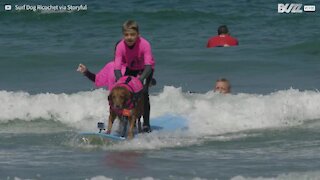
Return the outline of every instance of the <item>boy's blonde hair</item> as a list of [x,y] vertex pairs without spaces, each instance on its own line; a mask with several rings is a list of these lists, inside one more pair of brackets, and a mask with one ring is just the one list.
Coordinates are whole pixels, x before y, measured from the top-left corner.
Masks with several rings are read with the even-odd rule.
[[139,33],[139,27],[137,22],[133,20],[128,20],[125,22],[124,23],[122,27],[122,32],[124,32],[128,30],[134,30]]

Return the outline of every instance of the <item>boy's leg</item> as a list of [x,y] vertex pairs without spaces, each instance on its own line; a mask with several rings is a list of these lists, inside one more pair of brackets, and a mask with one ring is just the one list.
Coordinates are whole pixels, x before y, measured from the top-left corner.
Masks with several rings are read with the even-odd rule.
[[147,129],[150,129],[150,103],[149,96],[148,92],[144,92],[143,97],[144,95],[144,109],[143,120],[144,118],[143,127],[144,131],[151,131]]
[[144,85],[144,90],[143,94],[144,98],[144,109],[143,120],[144,118],[143,127],[143,131],[146,132],[151,132],[150,123],[150,107],[149,90],[149,85],[152,79],[153,73],[153,71],[146,79],[146,83]]

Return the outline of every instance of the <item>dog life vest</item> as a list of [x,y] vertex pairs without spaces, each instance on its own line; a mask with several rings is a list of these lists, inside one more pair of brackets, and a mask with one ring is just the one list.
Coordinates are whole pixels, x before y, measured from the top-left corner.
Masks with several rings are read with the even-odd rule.
[[124,76],[120,78],[115,85],[115,86],[119,86],[124,87],[130,91],[130,92],[136,94],[134,93],[138,93],[143,89],[143,85],[139,79],[139,78],[132,76]]
[[128,100],[127,101],[124,109],[115,108],[110,98],[109,99],[110,110],[113,110],[119,116],[128,116],[128,109],[129,111],[135,107],[138,97],[140,96],[143,89],[143,85],[139,79],[139,78],[132,76],[122,76],[113,87],[123,87],[130,91],[131,95],[132,93],[132,98]]

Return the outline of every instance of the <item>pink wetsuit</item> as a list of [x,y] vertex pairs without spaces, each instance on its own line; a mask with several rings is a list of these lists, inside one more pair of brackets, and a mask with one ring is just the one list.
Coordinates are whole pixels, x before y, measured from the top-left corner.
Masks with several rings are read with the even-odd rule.
[[[104,68],[99,71],[96,75],[95,80],[95,84],[98,88],[99,87],[107,86],[110,91],[114,85],[116,81],[114,73],[114,61],[112,61],[108,63],[104,66]],[[125,67],[120,65],[121,69],[121,72],[123,76],[125,72]]]
[[121,65],[124,64],[128,69],[133,70],[143,70],[146,64],[147,65],[151,65],[153,70],[154,68],[155,62],[153,57],[152,54],[151,47],[148,41],[146,40],[142,37],[138,37],[133,48],[131,49],[128,47],[124,40],[120,41],[116,48],[115,59],[115,70],[119,70],[121,69]]

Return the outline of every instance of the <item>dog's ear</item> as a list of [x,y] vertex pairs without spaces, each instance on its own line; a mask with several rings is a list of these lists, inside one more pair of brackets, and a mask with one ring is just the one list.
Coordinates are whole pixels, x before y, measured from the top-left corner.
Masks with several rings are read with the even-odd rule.
[[112,92],[114,91],[110,91],[109,95],[108,96],[108,101],[111,101],[112,99]]

